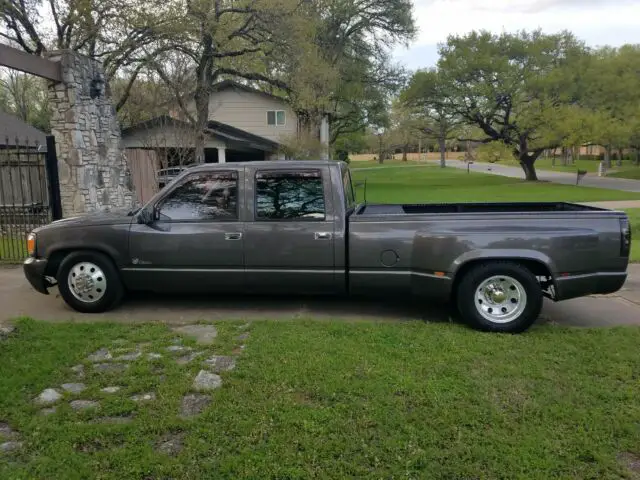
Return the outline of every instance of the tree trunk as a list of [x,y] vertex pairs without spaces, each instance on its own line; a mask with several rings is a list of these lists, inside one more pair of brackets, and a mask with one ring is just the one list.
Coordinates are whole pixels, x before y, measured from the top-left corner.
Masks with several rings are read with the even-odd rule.
[[439,140],[438,138],[440,153],[440,167],[445,169],[446,165],[446,139],[442,136],[440,136]]
[[611,147],[610,145],[606,145],[605,148],[605,159],[604,157],[605,166],[607,169],[611,168],[612,165],[611,160]]
[[640,147],[637,147],[635,153],[635,162],[636,166],[639,166],[640,164]]
[[380,134],[379,139],[379,155],[378,162],[379,164],[383,164],[384,159],[383,158],[383,146],[382,137]]
[[207,125],[209,110],[209,97],[208,90],[205,86],[197,87],[197,90],[194,96],[196,112],[195,139],[195,163],[200,164],[205,163],[205,140],[206,136],[204,131]]
[[623,149],[622,148],[618,148],[618,155],[617,162],[617,166],[620,167],[622,166],[623,153]]
[[573,158],[574,163],[574,165],[576,161],[580,161],[581,157],[581,146],[577,146],[576,148],[575,146],[575,154]]
[[403,162],[407,162],[407,155],[408,145],[404,145],[402,149],[402,160]]

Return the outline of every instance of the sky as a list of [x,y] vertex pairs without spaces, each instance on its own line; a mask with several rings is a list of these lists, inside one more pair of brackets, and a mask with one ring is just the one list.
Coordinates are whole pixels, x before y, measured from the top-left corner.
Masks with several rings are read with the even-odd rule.
[[414,0],[414,14],[419,31],[417,37],[408,48],[400,47],[393,52],[396,60],[412,70],[434,66],[438,60],[437,45],[446,41],[448,35],[465,33],[482,29],[497,33],[504,31],[533,30],[539,28],[546,33],[555,33],[565,29],[573,32],[576,36],[592,46],[607,45],[617,46],[627,43],[640,43],[640,0],[422,0]]

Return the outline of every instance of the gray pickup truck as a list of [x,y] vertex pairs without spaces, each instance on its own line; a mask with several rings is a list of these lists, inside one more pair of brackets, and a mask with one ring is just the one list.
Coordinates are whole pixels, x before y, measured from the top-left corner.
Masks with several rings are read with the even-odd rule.
[[326,161],[284,161],[202,165],[186,170],[139,210],[123,214],[103,213],[61,220],[34,231],[28,238],[30,256],[24,263],[24,273],[37,292],[46,293],[56,282],[63,299],[73,308],[82,312],[103,312],[116,306],[127,291],[222,294],[229,293],[369,295],[388,297],[410,294],[453,301],[463,319],[481,331],[523,332],[538,318],[545,296],[557,301],[589,295],[613,293],[625,283],[631,243],[630,224],[625,213],[566,203],[484,203],[383,205],[357,202],[350,172],[346,163]]

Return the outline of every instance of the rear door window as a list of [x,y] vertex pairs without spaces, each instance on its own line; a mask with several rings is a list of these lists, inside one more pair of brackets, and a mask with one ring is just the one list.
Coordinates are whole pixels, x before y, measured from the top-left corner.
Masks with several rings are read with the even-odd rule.
[[256,173],[255,219],[265,221],[291,220],[322,221],[326,219],[326,209],[322,174],[318,169],[292,172],[282,171],[261,171]]

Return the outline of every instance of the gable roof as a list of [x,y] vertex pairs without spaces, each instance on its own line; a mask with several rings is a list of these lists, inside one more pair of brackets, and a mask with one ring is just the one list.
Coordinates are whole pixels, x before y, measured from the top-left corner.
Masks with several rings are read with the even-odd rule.
[[[278,143],[268,139],[217,121],[209,121],[207,124],[206,132],[214,136],[233,143],[242,143],[253,148],[265,150],[275,150],[280,146]],[[174,126],[182,128],[191,128],[191,126],[186,122],[167,115],[163,115],[129,127],[122,130],[121,134],[123,138],[130,134],[140,130],[158,127]]]
[[232,90],[239,90],[260,95],[283,102],[288,103],[286,99],[282,97],[278,96],[272,94],[237,82],[232,80],[224,80],[213,85],[212,86],[212,93],[217,91]]
[[0,145],[15,146],[23,146],[46,145],[46,134],[40,130],[28,124],[16,116],[0,111]]

